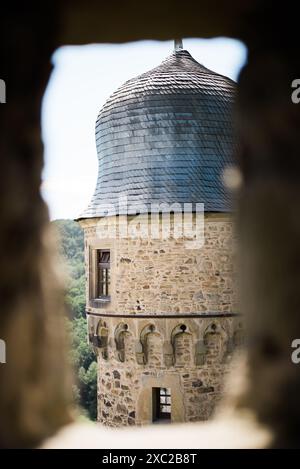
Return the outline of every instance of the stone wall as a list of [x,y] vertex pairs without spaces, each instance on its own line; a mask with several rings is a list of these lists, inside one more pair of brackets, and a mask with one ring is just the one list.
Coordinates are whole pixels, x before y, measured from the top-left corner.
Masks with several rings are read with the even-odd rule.
[[[105,355],[101,347],[95,346],[99,366],[98,383],[98,419],[106,425],[115,426],[152,423],[152,387],[171,387],[172,411],[172,421],[191,421],[206,420],[211,417],[216,404],[222,396],[224,379],[230,368],[232,354],[240,348],[241,340],[234,342],[235,334],[243,335],[240,317],[198,318],[185,318],[180,321],[174,318],[152,318],[147,321],[143,318],[126,318],[126,322],[117,318],[101,318],[89,315],[89,329],[91,334],[99,334],[98,330],[103,330],[103,324],[108,333],[107,349]],[[120,325],[126,325],[126,338],[122,344],[124,351],[120,362],[119,345],[120,336],[116,331],[120,330]],[[187,329],[182,332],[182,325]]]
[[[209,419],[222,394],[223,379],[229,370],[231,357],[234,349],[241,345],[243,336],[240,318],[234,315],[237,311],[237,299],[234,287],[232,222],[228,214],[205,214],[203,246],[195,245],[196,234],[182,237],[175,236],[179,218],[175,214],[171,219],[171,235],[162,239],[162,216],[157,219],[157,238],[142,236],[121,237],[126,219],[109,217],[106,221],[94,219],[81,221],[85,234],[85,251],[87,282],[87,307],[90,341],[94,346],[99,365],[98,382],[98,420],[109,426],[137,425],[152,423],[152,387],[166,387],[171,389],[172,411],[172,421],[192,421]],[[111,301],[98,302],[93,298],[94,266],[95,253],[96,249],[111,249]],[[130,218],[130,233],[133,227],[142,234],[148,229],[148,216]]]
[[[111,248],[111,272],[112,282],[111,289],[113,293],[109,303],[98,305],[104,311],[108,313],[127,314],[173,314],[223,312],[237,311],[237,303],[236,292],[234,288],[233,255],[233,228],[231,219],[228,214],[209,214],[205,214],[204,233],[205,242],[202,248],[189,248],[190,237],[159,239],[137,237],[133,239],[124,238],[114,239],[106,235],[105,227],[95,219],[80,221],[85,231],[87,286],[87,311],[91,312],[99,310],[91,300],[89,286],[89,277],[91,273],[90,262],[90,251],[99,248]],[[115,225],[116,220],[113,216],[107,220],[109,233]],[[140,219],[136,224],[142,224]]]

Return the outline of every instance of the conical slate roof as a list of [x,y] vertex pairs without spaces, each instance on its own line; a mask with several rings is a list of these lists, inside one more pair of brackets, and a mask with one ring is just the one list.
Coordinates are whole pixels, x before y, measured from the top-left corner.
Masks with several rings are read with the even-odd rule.
[[126,82],[109,98],[101,110],[96,123],[96,140],[99,163],[98,181],[92,201],[80,218],[98,217],[106,214],[135,212],[141,203],[146,205],[139,210],[143,212],[151,209],[151,204],[204,203],[204,211],[221,212],[230,211],[230,201],[222,182],[222,170],[230,164],[233,148],[232,121],[232,106],[235,90],[235,83],[227,77],[216,74],[194,60],[185,49],[174,52],[156,68]]

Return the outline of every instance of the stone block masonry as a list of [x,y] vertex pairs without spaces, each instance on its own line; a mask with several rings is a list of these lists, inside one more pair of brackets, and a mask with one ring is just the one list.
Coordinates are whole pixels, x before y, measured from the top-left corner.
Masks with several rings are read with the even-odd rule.
[[[81,221],[85,234],[85,257],[87,277],[87,306],[89,337],[98,359],[98,420],[106,425],[115,427],[131,425],[144,425],[154,421],[155,403],[154,390],[164,388],[170,392],[170,420],[174,422],[205,420],[209,419],[222,395],[224,379],[229,371],[233,352],[239,349],[243,341],[243,329],[241,319],[237,314],[238,304],[235,286],[234,259],[234,237],[230,215],[206,213],[204,229],[205,241],[202,248],[190,249],[186,238],[153,239],[140,236],[135,238],[113,237],[107,235],[116,223],[122,223],[122,218],[107,217],[105,231],[102,221],[99,229],[98,218]],[[110,250],[110,297],[104,301],[94,299],[92,286],[95,281],[95,252],[100,249]],[[131,216],[130,223],[135,223],[135,219]],[[177,222],[173,219],[173,227]]]

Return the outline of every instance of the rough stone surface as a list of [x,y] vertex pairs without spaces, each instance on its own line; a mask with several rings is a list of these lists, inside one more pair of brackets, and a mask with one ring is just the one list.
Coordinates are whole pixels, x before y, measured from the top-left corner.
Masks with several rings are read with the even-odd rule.
[[[111,290],[113,294],[110,302],[101,304],[101,311],[108,313],[121,314],[151,314],[155,315],[166,314],[189,314],[219,312],[236,312],[238,307],[236,293],[234,286],[233,226],[229,214],[212,214],[206,213],[204,232],[205,242],[203,247],[199,249],[188,249],[189,242],[193,242],[189,238],[145,239],[139,237],[132,239],[112,239],[103,235],[103,225],[97,225],[97,218],[80,222],[84,228],[86,241],[87,311],[92,312],[94,308],[94,301],[89,295],[90,256],[93,249],[102,248],[111,249]],[[109,234],[114,224],[114,218],[108,218],[106,222]],[[125,263],[121,261],[125,257],[131,261]],[[141,225],[146,218],[139,218]],[[134,219],[130,219],[130,224],[134,224]],[[99,240],[99,231],[102,237]],[[96,311],[100,312],[97,306]]]
[[[146,424],[152,422],[152,387],[167,387],[171,389],[172,411],[172,422],[206,420],[211,417],[216,405],[222,396],[224,379],[230,368],[230,360],[234,350],[238,350],[242,343],[243,333],[240,317],[230,315],[238,310],[237,299],[234,286],[232,221],[229,214],[213,214],[205,213],[205,242],[202,248],[190,249],[189,239],[183,238],[154,239],[138,237],[133,239],[115,239],[96,236],[103,233],[103,225],[97,226],[98,219],[81,221],[85,234],[87,285],[93,283],[93,269],[90,264],[93,250],[103,248],[111,250],[111,300],[98,307],[90,296],[91,290],[87,287],[87,306],[90,337],[103,333],[107,340],[102,348],[94,348],[98,358],[99,373],[98,378],[98,420],[109,426],[121,426]],[[116,220],[108,218],[109,230]]]

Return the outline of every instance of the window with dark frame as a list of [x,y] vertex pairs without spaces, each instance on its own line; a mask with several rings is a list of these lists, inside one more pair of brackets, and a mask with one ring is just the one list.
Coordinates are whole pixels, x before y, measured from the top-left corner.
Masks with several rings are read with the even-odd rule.
[[110,296],[110,250],[97,250],[97,273],[96,296],[97,298],[108,297]]
[[153,422],[161,420],[167,421],[171,421],[171,388],[152,388],[153,410]]

